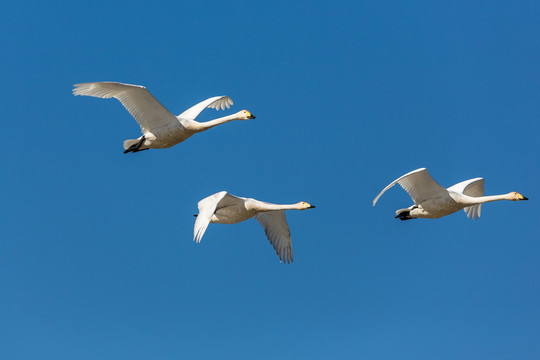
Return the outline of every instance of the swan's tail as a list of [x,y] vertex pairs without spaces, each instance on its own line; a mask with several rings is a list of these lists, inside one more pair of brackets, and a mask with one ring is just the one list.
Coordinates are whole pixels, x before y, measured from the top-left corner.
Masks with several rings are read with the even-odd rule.
[[125,150],[129,149],[130,147],[139,142],[139,139],[129,139],[124,141],[123,146]]
[[144,135],[138,139],[129,139],[124,141],[123,146],[125,150],[124,153],[134,152],[134,153],[139,151],[148,150],[148,148],[145,148],[141,149],[141,147],[145,141],[145,137]]
[[395,218],[399,218],[401,221],[413,219],[413,217],[410,217],[410,213],[411,209],[407,208],[405,209],[401,209],[396,211],[396,215]]

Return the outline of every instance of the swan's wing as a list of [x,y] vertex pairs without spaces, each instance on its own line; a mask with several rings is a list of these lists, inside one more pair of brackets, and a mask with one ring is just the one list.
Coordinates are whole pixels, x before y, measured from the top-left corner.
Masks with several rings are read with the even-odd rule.
[[464,181],[463,181],[452,186],[446,190],[459,193],[470,196],[477,197],[484,195],[484,184],[485,182],[483,178],[476,178]]
[[391,183],[381,191],[373,201],[373,206],[374,206],[382,194],[397,183],[408,193],[416,205],[417,205],[428,199],[448,195],[448,191],[441,186],[433,179],[425,168],[421,168],[410,172],[402,176]]
[[198,213],[194,228],[194,241],[200,242],[209,224],[212,217],[217,209],[226,206],[237,204],[244,201],[244,199],[229,194],[225,191],[221,191],[198,202],[199,215]]
[[481,215],[481,208],[482,204],[478,204],[476,205],[464,208],[464,212],[466,213],[468,218],[471,218],[477,220]]
[[117,98],[139,124],[143,133],[150,131],[156,128],[162,127],[178,121],[175,116],[171,113],[156,99],[151,94],[144,86],[125,84],[113,82],[96,82],[92,83],[74,84],[73,95],[83,95],[101,98]]
[[223,111],[226,107],[228,110],[233,103],[232,99],[227,96],[216,96],[203,101],[195,105],[188,109],[178,116],[178,118],[188,119],[191,120],[195,120],[204,109],[209,108],[213,108],[217,110],[222,109]]
[[[473,179],[467,180],[454,185],[448,188],[447,190],[473,197],[479,197],[484,195],[484,184],[485,182],[483,178],[475,178]],[[464,208],[464,212],[466,213],[468,218],[478,219],[481,215],[481,203],[476,205]]]
[[274,248],[281,261],[285,263],[291,263],[293,260],[292,244],[290,232],[288,225],[286,221],[285,211],[280,210],[278,211],[274,211],[262,212],[256,215],[255,218],[263,227],[268,239]]

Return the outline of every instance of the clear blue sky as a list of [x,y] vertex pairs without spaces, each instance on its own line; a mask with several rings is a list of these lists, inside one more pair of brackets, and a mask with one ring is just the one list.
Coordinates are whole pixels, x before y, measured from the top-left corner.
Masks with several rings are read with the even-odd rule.
[[[193,2],[50,2],[8,1],[0,5],[2,136],[0,272],[0,354],[3,359],[488,359],[540,359],[540,227],[538,219],[540,84],[540,5],[534,1],[435,2],[431,1]],[[140,136],[138,125],[117,101],[72,96],[74,82],[115,81],[144,85],[175,115],[207,97],[226,94],[236,103],[226,114],[246,108],[258,117],[254,120],[227,124],[195,136],[173,148],[123,155],[122,140]],[[386,193],[374,209],[370,201],[394,178],[423,166],[444,186],[479,176],[486,178],[486,195],[518,191],[532,200],[518,203],[501,202],[484,205],[479,221],[468,220],[463,211],[438,220],[397,221],[393,211],[411,205],[408,195],[397,186]],[[308,202],[318,206],[315,210],[287,214],[293,240],[294,264],[281,265],[255,219],[234,226],[211,224],[200,245],[191,241],[198,200],[221,190],[274,203]],[[208,120],[223,114],[208,109],[200,119]]]

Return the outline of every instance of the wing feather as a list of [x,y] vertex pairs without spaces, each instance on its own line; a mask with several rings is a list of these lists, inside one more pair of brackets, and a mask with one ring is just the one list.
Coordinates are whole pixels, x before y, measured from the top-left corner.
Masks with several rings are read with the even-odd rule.
[[194,231],[194,240],[198,243],[200,242],[209,224],[212,217],[217,209],[226,206],[239,203],[244,201],[244,199],[235,196],[227,193],[226,191],[221,191],[199,201],[198,205],[199,213],[195,222]]
[[417,205],[428,199],[447,195],[449,193],[433,179],[425,168],[421,168],[416,170],[415,170],[408,173],[395,180],[382,190],[373,201],[373,205],[374,207],[381,195],[397,183],[408,193],[416,205]]
[[188,119],[190,120],[194,120],[198,117],[201,112],[207,108],[213,108],[217,110],[222,109],[223,111],[226,107],[228,110],[233,103],[232,99],[227,96],[216,96],[203,101],[195,105],[188,109],[178,116],[178,118]]
[[255,219],[261,224],[265,231],[267,237],[282,262],[287,263],[293,262],[292,242],[289,228],[286,220],[285,211],[280,210],[274,211],[262,212],[256,215]]
[[[456,184],[448,188],[447,190],[473,197],[479,197],[484,195],[484,186],[485,180],[482,178],[475,178],[473,179],[467,180]],[[478,219],[481,215],[481,208],[482,204],[478,204],[468,207],[464,208],[464,212],[466,213],[468,218]]]
[[117,98],[139,124],[143,133],[165,126],[178,121],[175,116],[171,113],[143,86],[134,85],[111,82],[95,82],[91,83],[74,84],[73,95],[83,95],[101,98]]

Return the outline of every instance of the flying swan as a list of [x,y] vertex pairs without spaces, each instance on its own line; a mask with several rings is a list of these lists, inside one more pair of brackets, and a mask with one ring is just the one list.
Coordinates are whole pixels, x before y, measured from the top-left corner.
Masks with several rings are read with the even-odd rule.
[[292,245],[290,231],[286,219],[284,210],[304,210],[316,207],[304,202],[288,205],[273,204],[259,201],[254,199],[239,197],[229,194],[225,191],[221,191],[202,200],[198,204],[199,214],[194,216],[197,217],[194,228],[194,241],[200,242],[210,222],[211,223],[235,224],[249,219],[253,217],[263,226],[268,239],[273,246],[281,261],[285,263],[289,263],[293,261]]
[[256,118],[249,111],[243,110],[234,114],[202,123],[194,121],[205,108],[223,109],[228,108],[234,104],[229,96],[216,96],[203,101],[188,109],[178,116],[175,116],[170,112],[143,86],[125,84],[114,82],[94,82],[88,83],[74,84],[73,95],[83,95],[101,98],[117,98],[139,124],[143,135],[137,139],[129,139],[124,141],[124,153],[141,151],[153,148],[168,148],[185,140],[196,133],[208,130],[213,127],[234,120],[245,120]]
[[512,192],[503,195],[483,196],[484,192],[484,178],[476,178],[464,181],[445,189],[433,179],[425,168],[420,168],[404,175],[394,181],[384,188],[381,192],[373,201],[373,207],[381,195],[397,183],[408,193],[414,202],[414,205],[404,209],[400,209],[396,211],[396,218],[403,220],[407,220],[417,218],[429,218],[436,219],[453,213],[463,209],[469,218],[477,219],[481,214],[481,207],[483,203],[501,200],[509,200],[514,201],[527,200],[529,199],[516,192]]

